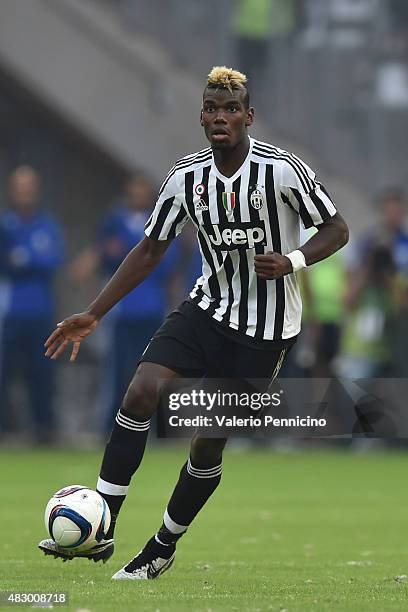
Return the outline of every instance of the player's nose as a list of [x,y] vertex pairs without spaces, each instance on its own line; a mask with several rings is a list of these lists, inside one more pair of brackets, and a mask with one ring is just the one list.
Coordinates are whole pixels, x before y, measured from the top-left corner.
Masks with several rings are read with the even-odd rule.
[[218,110],[215,116],[214,121],[216,123],[227,123],[227,121],[223,110],[219,109],[221,110]]

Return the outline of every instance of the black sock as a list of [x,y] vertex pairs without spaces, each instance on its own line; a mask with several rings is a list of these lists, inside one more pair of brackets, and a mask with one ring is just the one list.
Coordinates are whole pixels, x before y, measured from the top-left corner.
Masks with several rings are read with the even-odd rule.
[[187,463],[182,467],[178,481],[171,497],[164,515],[164,519],[163,526],[156,535],[156,539],[165,545],[174,544],[185,532],[190,524],[220,483],[222,470],[222,464],[218,462],[218,465],[205,467],[201,465],[200,468],[194,467],[189,459]]
[[163,522],[161,527],[157,533],[155,534],[154,538],[157,543],[162,545],[168,547],[174,546],[186,531],[176,534],[170,531]]
[[127,493],[131,479],[141,463],[145,448],[150,424],[150,420],[138,421],[128,412],[121,408],[116,415],[114,426],[104,454],[99,478],[97,484],[97,490],[106,501],[110,509],[111,515],[111,525],[106,537],[107,539],[113,537],[117,517]]
[[183,534],[176,535],[170,532],[163,524],[159,531],[147,542],[143,549],[143,554],[147,554],[148,556],[153,558],[158,557],[169,559],[173,554],[175,550],[177,541]]

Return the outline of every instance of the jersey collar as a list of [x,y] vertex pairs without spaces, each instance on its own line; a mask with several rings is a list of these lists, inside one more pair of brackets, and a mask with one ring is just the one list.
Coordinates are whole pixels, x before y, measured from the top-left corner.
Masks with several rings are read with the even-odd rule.
[[237,170],[231,177],[227,177],[222,174],[218,169],[215,163],[214,156],[212,153],[212,161],[211,166],[212,170],[217,177],[223,182],[230,182],[232,183],[240,176],[248,162],[251,156],[254,142],[253,138],[249,136],[250,145],[249,148],[248,153],[245,159],[242,164]]

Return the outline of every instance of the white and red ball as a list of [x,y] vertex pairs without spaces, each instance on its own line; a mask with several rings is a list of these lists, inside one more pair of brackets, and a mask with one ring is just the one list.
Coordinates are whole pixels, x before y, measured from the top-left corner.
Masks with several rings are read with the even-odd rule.
[[60,490],[51,497],[45,509],[45,525],[51,538],[60,546],[72,549],[77,548],[83,550],[90,548],[102,540],[109,528],[111,519],[109,508],[106,502],[96,491],[80,485],[71,485]]

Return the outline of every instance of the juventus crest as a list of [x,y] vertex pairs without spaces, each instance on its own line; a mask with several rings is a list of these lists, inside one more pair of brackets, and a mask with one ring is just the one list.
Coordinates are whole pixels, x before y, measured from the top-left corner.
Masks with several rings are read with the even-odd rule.
[[255,189],[251,194],[250,199],[250,203],[252,207],[256,210],[260,210],[262,207],[264,203],[263,196],[262,192],[258,189]]

